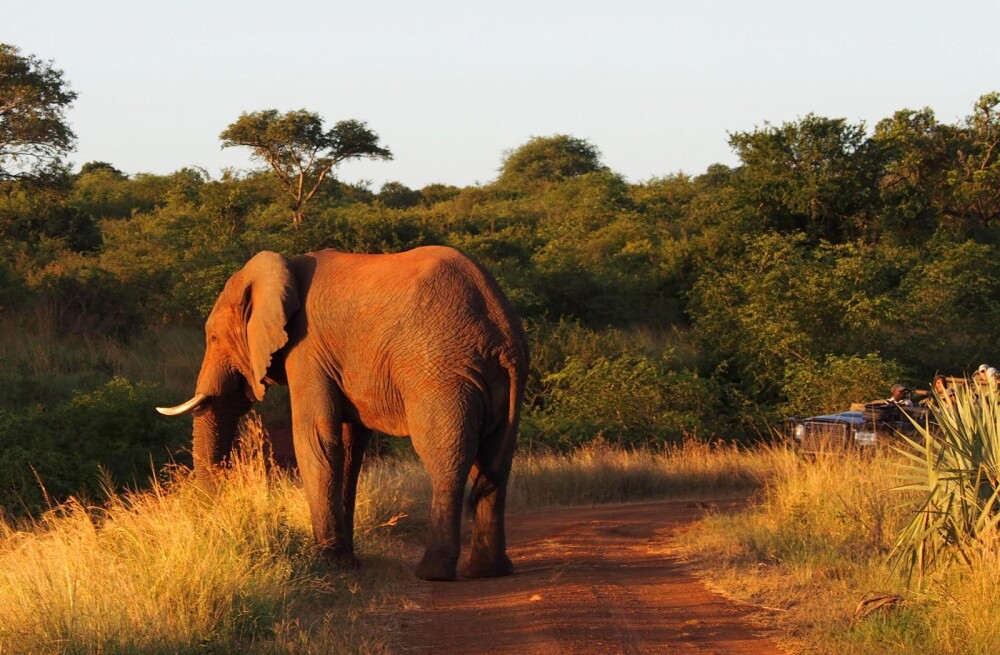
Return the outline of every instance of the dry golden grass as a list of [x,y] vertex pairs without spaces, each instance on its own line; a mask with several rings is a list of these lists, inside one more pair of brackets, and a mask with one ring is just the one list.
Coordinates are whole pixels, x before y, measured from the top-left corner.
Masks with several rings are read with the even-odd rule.
[[[182,471],[149,491],[110,498],[100,509],[69,502],[29,525],[0,525],[0,653],[184,653],[225,652],[260,653],[379,653],[393,650],[396,618],[416,582],[404,554],[425,523],[430,489],[420,463],[407,457],[370,460],[363,472],[356,519],[359,553],[366,566],[359,572],[342,572],[327,567],[314,553],[304,497],[296,481],[281,472],[269,471],[256,448],[227,475],[216,498],[208,500]],[[628,500],[668,495],[744,493],[767,476],[768,461],[732,447],[691,444],[654,453],[630,452],[599,446],[571,455],[539,455],[518,458],[512,485],[512,504],[518,509],[548,505]],[[247,432],[250,441],[260,436],[259,423]]]
[[0,407],[39,402],[46,404],[60,398],[68,398],[74,391],[95,389],[113,376],[121,376],[163,386],[165,393],[172,396],[185,396],[191,392],[191,385],[197,376],[204,347],[204,336],[200,330],[181,328],[160,328],[126,345],[111,338],[97,335],[80,336],[61,334],[52,317],[38,309],[37,315],[27,318],[0,314]]
[[745,494],[761,485],[775,464],[770,453],[755,449],[747,449],[721,442],[708,443],[689,441],[682,445],[646,450],[625,450],[596,441],[569,454],[544,454],[517,458],[512,475],[510,493],[510,505],[513,510],[549,506],[624,502],[666,497],[721,497]]
[[[909,590],[905,579],[885,563],[893,542],[917,506],[918,497],[896,491],[898,456],[885,452],[872,456],[833,455],[812,459],[789,458],[779,454],[766,484],[747,512],[709,517],[680,538],[682,549],[705,570],[714,586],[747,603],[766,608],[791,652],[870,655],[889,653],[937,655],[996,653],[1000,626],[1000,539],[981,541],[976,547],[973,565],[948,571],[921,593]],[[861,599],[868,593],[900,594],[906,602],[893,608],[856,620],[853,615]]]
[[[299,652],[304,643],[323,652],[385,652],[386,625],[394,586],[404,580],[398,541],[390,540],[380,518],[390,513],[377,502],[382,499],[406,506],[398,499],[371,492],[360,508],[359,545],[375,563],[362,573],[344,573],[327,568],[314,554],[303,493],[288,476],[267,470],[260,456],[244,456],[240,465],[227,476],[216,499],[208,500],[186,476],[178,474],[150,491],[112,498],[103,509],[86,508],[72,501],[29,525],[0,528],[0,652],[108,653],[259,652]],[[394,473],[389,465],[368,481],[377,484]]]

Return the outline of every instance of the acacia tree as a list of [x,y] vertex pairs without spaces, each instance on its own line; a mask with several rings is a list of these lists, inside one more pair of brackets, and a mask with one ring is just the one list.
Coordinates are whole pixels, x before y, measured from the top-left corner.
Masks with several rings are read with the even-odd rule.
[[76,93],[69,89],[60,70],[53,68],[52,63],[41,60],[31,55],[24,56],[16,46],[0,43],[0,181],[40,179],[58,170],[62,155],[73,147],[76,137],[65,121],[64,111],[76,97]]
[[242,146],[251,148],[254,157],[267,162],[277,175],[282,185],[291,197],[290,207],[295,227],[302,225],[306,206],[332,169],[345,160],[362,158],[387,160],[392,159],[391,151],[379,145],[379,137],[362,122],[351,120],[340,121],[330,130],[323,130],[323,120],[316,114],[303,109],[282,113],[272,109],[243,114],[220,135],[223,147]]

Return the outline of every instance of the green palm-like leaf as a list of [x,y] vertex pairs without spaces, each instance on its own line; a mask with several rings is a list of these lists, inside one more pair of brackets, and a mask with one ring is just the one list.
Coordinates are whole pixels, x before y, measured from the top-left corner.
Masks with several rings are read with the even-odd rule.
[[971,562],[970,547],[981,537],[996,530],[1000,519],[1000,395],[993,386],[974,389],[966,386],[957,388],[953,399],[946,401],[935,395],[932,411],[936,425],[914,423],[917,433],[913,439],[902,435],[902,447],[896,449],[904,458],[896,473],[899,483],[895,490],[923,493],[910,522],[899,534],[890,556],[893,565],[904,569],[908,577],[920,584],[924,577],[936,570],[943,570],[957,562]]

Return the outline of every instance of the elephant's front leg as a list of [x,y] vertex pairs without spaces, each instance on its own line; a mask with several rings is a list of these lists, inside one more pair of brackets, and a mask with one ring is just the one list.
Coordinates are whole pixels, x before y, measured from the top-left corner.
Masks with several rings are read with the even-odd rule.
[[363,460],[372,432],[366,428],[357,424],[345,423],[343,427],[345,461],[344,466],[343,502],[345,517],[345,521],[351,552],[353,552],[354,512],[358,479]]
[[313,378],[301,383],[290,380],[294,449],[310,511],[314,537],[326,557],[345,566],[356,566],[344,502],[345,476],[345,447],[342,422],[337,393],[329,381]]

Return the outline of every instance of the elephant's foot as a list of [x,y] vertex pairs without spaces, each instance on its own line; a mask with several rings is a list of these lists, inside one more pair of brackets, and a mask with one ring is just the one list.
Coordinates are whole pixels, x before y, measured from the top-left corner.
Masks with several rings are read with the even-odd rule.
[[443,557],[436,555],[432,555],[428,553],[424,555],[421,561],[416,568],[416,577],[429,581],[454,581],[457,577],[456,572],[457,562],[457,558]]
[[352,551],[342,549],[328,548],[323,549],[323,555],[326,560],[338,568],[352,570],[361,568],[361,563]]
[[506,554],[502,554],[498,557],[476,557],[473,552],[466,564],[461,568],[461,575],[466,578],[478,578],[501,577],[512,575],[514,571],[513,565],[510,559]]

